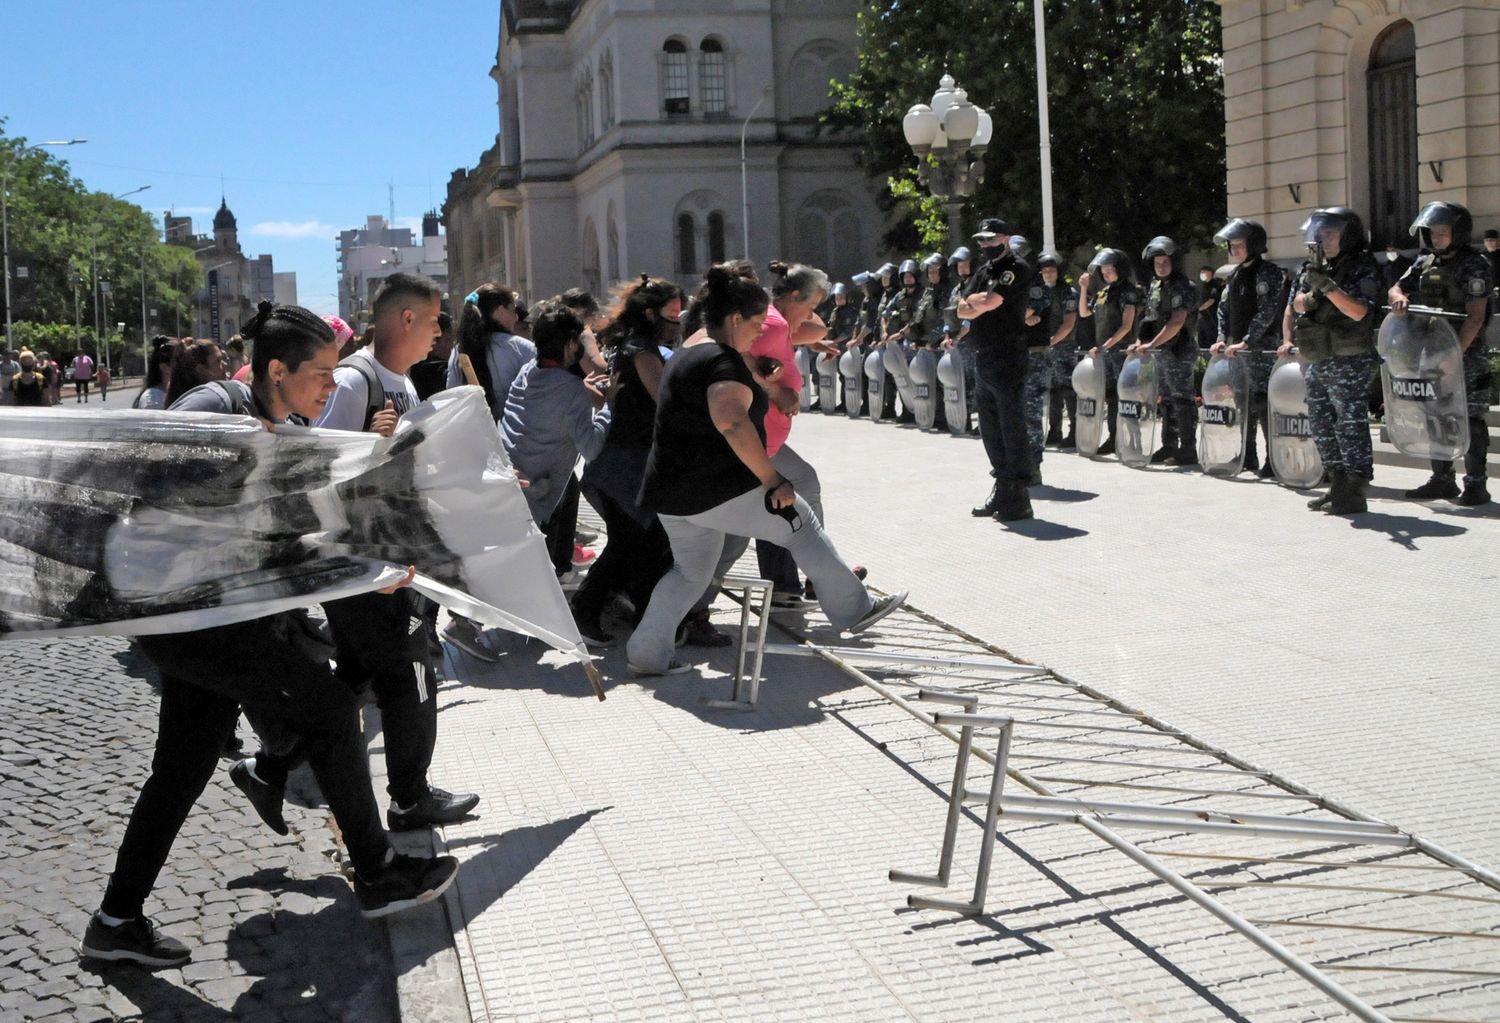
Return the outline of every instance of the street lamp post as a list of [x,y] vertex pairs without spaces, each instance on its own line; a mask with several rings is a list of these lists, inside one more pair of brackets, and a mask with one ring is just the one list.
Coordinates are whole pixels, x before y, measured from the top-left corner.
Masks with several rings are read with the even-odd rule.
[[958,87],[952,76],[944,74],[930,104],[918,103],[903,118],[904,135],[918,161],[919,180],[933,195],[944,201],[950,234],[957,245],[961,240],[961,215],[965,199],[972,196],[985,175],[983,157],[993,133],[993,122],[989,112],[969,101],[965,91]]
[[[0,169],[0,247],[3,251],[4,294],[5,300],[5,342],[7,350],[12,349],[12,318],[11,271],[8,236],[8,182],[9,160]],[[78,138],[66,140],[52,140],[21,147],[20,153],[24,156],[26,152],[44,147],[61,147],[85,143],[85,139]]]
[[760,107],[772,94],[773,88],[768,84],[742,124],[741,141],[742,203],[742,235],[744,259],[750,260],[750,249],[747,154],[747,135],[749,124]]
[[[146,300],[145,277],[145,251],[143,246],[141,253],[141,281],[142,327],[143,335],[142,339],[143,357],[149,361],[149,356],[146,350],[147,344],[145,322],[145,306]],[[111,198],[120,199],[151,189],[151,185],[147,184],[118,194],[112,194]],[[109,347],[106,340],[101,361],[107,366],[110,365]],[[107,299],[104,321],[104,328],[108,328]],[[94,249],[97,254],[97,226],[94,236]],[[123,327],[120,332],[123,340]]]

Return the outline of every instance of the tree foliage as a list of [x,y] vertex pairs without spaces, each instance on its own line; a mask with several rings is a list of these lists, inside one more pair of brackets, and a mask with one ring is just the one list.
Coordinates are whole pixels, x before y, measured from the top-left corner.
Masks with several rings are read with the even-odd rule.
[[[1107,244],[1138,252],[1152,235],[1169,234],[1184,244],[1204,243],[1221,224],[1225,209],[1224,127],[1219,7],[1213,0],[1053,0],[1045,5],[1056,241],[1063,254]],[[886,180],[886,201],[901,209],[901,219],[885,240],[895,249],[912,250],[941,226],[932,206],[916,203],[915,160],[903,137],[902,117],[913,104],[928,101],[945,71],[995,118],[995,134],[985,158],[986,179],[965,210],[969,227],[981,216],[1002,214],[1038,246],[1041,240],[1041,190],[1032,3],[1021,0],[886,0],[868,5],[859,18],[859,65],[848,81],[834,84],[836,104],[827,116],[828,124],[858,131],[864,140],[864,163],[870,175]]]
[[[69,172],[67,164],[47,149],[26,149],[26,138],[6,136],[0,119],[0,162],[7,170],[9,236],[11,256],[29,255],[32,274],[29,306],[14,302],[13,319],[20,323],[74,325],[76,312],[83,325],[81,345],[96,351],[93,335],[94,310],[91,298],[93,277],[110,283],[107,332],[113,332],[114,323],[125,322],[127,336],[139,344],[141,328],[141,277],[144,258],[148,309],[155,309],[158,328],[171,331],[179,320],[192,323],[194,293],[201,283],[199,263],[188,248],[163,244],[158,226],[150,214],[131,202],[89,190]],[[23,298],[13,279],[13,301]],[[17,339],[27,332],[18,326]]]

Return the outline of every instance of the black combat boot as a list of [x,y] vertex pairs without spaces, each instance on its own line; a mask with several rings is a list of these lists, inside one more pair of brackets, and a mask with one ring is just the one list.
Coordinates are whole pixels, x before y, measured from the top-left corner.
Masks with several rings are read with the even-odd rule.
[[1491,499],[1484,479],[1465,482],[1462,494],[1455,500],[1458,505],[1466,507],[1475,507],[1488,503]]
[[1005,522],[1019,521],[1033,518],[1033,512],[1025,484],[1012,481],[1004,481],[998,485],[999,497],[993,516],[996,521]]
[[1346,481],[1350,476],[1341,470],[1329,470],[1327,474],[1330,481],[1328,490],[1323,494],[1307,502],[1307,507],[1312,510],[1319,511],[1326,511],[1331,504],[1337,500],[1346,488]]
[[1420,500],[1451,499],[1460,496],[1461,491],[1453,475],[1435,472],[1427,482],[1419,487],[1405,492],[1404,496],[1409,499]]
[[997,509],[1001,494],[1001,485],[998,481],[993,485],[989,496],[983,504],[971,509],[971,515],[977,518],[993,516]]
[[1327,509],[1328,514],[1344,516],[1367,512],[1367,494],[1369,481],[1356,474],[1347,472],[1342,474],[1344,486],[1341,492],[1335,494]]

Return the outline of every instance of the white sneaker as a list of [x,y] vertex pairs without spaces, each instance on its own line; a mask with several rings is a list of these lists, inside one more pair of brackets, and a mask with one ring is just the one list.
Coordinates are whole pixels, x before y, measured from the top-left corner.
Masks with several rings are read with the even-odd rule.
[[846,630],[851,633],[858,633],[863,632],[894,611],[905,602],[909,591],[903,591],[899,593],[879,598],[865,615]]

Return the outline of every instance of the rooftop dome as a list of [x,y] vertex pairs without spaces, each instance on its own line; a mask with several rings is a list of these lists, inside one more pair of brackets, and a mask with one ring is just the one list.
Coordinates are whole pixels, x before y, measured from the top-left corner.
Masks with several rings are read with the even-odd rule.
[[227,202],[221,197],[221,205],[214,218],[213,225],[216,230],[223,229],[236,229],[236,219],[227,206]]

